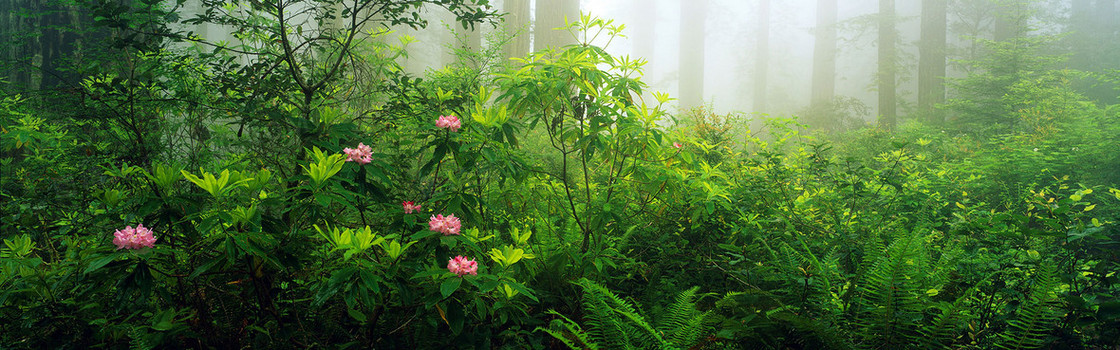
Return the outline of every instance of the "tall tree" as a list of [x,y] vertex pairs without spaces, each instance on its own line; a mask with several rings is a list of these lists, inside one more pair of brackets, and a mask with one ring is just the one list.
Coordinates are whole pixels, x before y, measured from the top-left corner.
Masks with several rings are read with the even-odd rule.
[[943,114],[937,109],[937,105],[944,102],[946,90],[944,83],[946,72],[947,7],[949,0],[922,0],[921,27],[919,51],[918,84],[918,105],[919,113],[932,123],[937,124],[944,123]]
[[647,0],[632,0],[633,30],[629,32],[633,42],[633,55],[637,57],[648,59],[652,59],[655,50],[657,15],[657,7],[655,1]]
[[529,31],[531,22],[529,0],[504,0],[504,10],[507,14],[504,19],[507,30],[515,35],[505,47],[506,57],[523,57],[529,52],[531,35]]
[[1067,31],[1071,32],[1068,36],[1071,46],[1070,48],[1074,53],[1070,60],[1070,64],[1073,68],[1086,70],[1091,69],[1092,64],[1095,60],[1089,49],[1092,41],[1091,28],[1092,18],[1092,0],[1072,0],[1071,7],[1071,11]]
[[755,112],[764,112],[767,108],[767,97],[766,99],[768,70],[769,48],[770,14],[770,0],[760,0],[759,3],[756,36],[755,61],[755,75],[753,93],[753,108]]
[[1028,22],[1030,18],[1030,14],[1028,0],[990,0],[994,2],[996,11],[995,15],[993,39],[997,41],[1005,41],[1021,37],[1028,29]]
[[542,0],[536,2],[535,19],[533,34],[533,50],[539,50],[549,47],[560,47],[575,43],[575,39],[566,31],[553,29],[565,26],[565,21],[574,22],[579,20],[580,12],[580,0]]
[[893,130],[897,123],[897,115],[896,106],[897,100],[896,87],[896,44],[897,34],[895,26],[895,5],[894,0],[879,0],[878,31],[878,94],[879,125],[888,130]]
[[707,0],[698,0],[687,2],[681,2],[679,80],[680,108],[687,108],[694,107],[703,104],[704,66],[704,44],[705,24],[707,9]]
[[[447,23],[450,31],[445,31],[444,46],[451,48],[443,50],[445,54],[443,64],[444,65],[454,64],[458,59],[455,51],[460,50],[479,51],[482,47],[482,26],[474,23],[464,24],[456,21],[455,15],[449,11],[441,11],[442,15],[443,21]],[[442,30],[445,28],[437,28],[437,30]]]
[[[82,76],[74,69],[82,65],[72,61],[82,58],[82,49],[100,44],[95,36],[104,36],[105,32],[94,32],[89,29],[93,17],[77,4],[63,1],[35,0],[8,0],[0,2],[0,61],[0,78],[6,78],[21,89],[42,90],[77,86]],[[142,35],[136,40],[147,40]]]
[[837,0],[817,0],[817,26],[815,30],[815,40],[811,103],[815,105],[827,104],[832,100],[835,93],[835,81],[837,38],[836,24],[838,7]]

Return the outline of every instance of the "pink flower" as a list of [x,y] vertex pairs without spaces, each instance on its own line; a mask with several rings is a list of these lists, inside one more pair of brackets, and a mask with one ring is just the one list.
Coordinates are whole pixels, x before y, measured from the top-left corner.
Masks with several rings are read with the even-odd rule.
[[421,205],[417,204],[415,204],[415,206],[413,201],[404,201],[402,204],[404,210],[406,214],[410,214],[414,212],[419,212],[421,208]]
[[478,266],[476,261],[460,256],[456,256],[454,259],[450,259],[447,267],[449,271],[461,277],[468,274],[473,275],[477,275]]
[[683,145],[677,142],[674,142],[673,144],[673,148],[674,147],[678,149],[680,149],[682,146]]
[[453,132],[457,132],[461,127],[461,121],[457,117],[452,115],[453,116],[441,116],[437,119],[436,124],[437,127],[440,128],[448,129]]
[[451,214],[445,217],[441,214],[431,217],[429,223],[429,230],[431,231],[443,233],[445,235],[460,235],[461,223],[460,219]]
[[156,240],[151,230],[140,225],[135,228],[128,226],[124,229],[115,231],[113,243],[116,245],[118,250],[123,248],[128,249],[140,249],[146,247],[153,247]]
[[360,142],[357,148],[344,148],[343,152],[347,155],[346,162],[354,161],[360,164],[369,164],[372,160],[372,148]]

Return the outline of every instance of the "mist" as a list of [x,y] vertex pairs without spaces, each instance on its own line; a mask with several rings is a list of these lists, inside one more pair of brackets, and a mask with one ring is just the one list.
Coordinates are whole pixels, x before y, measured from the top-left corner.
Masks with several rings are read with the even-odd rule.
[[[528,7],[523,15],[507,14],[501,27],[483,25],[473,31],[458,27],[445,10],[432,9],[429,26],[424,29],[396,28],[395,35],[407,35],[415,39],[404,67],[412,74],[421,75],[428,69],[437,69],[450,61],[445,53],[458,43],[449,30],[483,35],[500,30],[515,32],[535,50],[545,47],[539,35],[555,35],[549,27],[560,25],[554,15],[543,26],[537,19],[546,13],[558,12],[570,21],[575,19],[575,5],[581,13],[625,25],[624,38],[608,41],[604,38],[591,44],[603,46],[613,55],[646,58],[643,80],[652,90],[667,93],[678,99],[674,103],[684,106],[701,103],[717,113],[733,112],[777,116],[794,116],[808,113],[816,98],[817,104],[842,103],[855,120],[873,124],[880,115],[879,43],[880,5],[878,1],[830,1],[808,0],[768,1],[725,0],[686,1],[668,0],[497,0],[491,4],[498,13]],[[944,58],[935,58],[944,68],[933,68],[941,91],[949,80],[965,77],[969,71],[968,62],[980,58],[983,40],[996,39],[998,19],[1016,16],[1025,35],[1055,34],[1071,28],[1071,4],[1066,1],[1032,2],[1025,17],[989,1],[941,1],[946,16],[943,26],[945,41]],[[919,114],[919,64],[923,1],[895,1],[892,22],[896,33],[894,40],[895,113],[905,119]],[[835,47],[834,55],[823,72],[832,71],[831,87],[819,87],[814,98],[814,69],[823,69],[815,61],[815,51]],[[943,103],[950,92],[934,92],[928,105]],[[817,36],[836,40],[818,48]],[[1093,13],[1107,25],[1108,13]],[[696,28],[700,34],[681,32],[681,28]],[[821,12],[819,6],[831,3],[835,8]],[[826,85],[830,80],[818,78],[818,85]],[[692,38],[682,45],[682,37]]]

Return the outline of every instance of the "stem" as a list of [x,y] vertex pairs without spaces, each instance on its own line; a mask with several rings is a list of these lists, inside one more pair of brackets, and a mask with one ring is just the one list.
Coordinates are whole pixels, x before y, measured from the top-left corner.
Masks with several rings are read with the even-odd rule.
[[[427,197],[430,200],[434,194],[435,189],[438,183],[438,176],[440,169],[442,165],[442,157],[437,163],[435,171],[432,178],[432,185],[430,189],[429,194]],[[450,137],[450,131],[448,130],[445,135],[445,140],[444,144],[446,145],[449,141]]]
[[[359,195],[359,211],[360,215],[363,225],[368,225],[368,223],[364,212],[366,208],[365,203],[365,196]],[[359,169],[359,177],[362,183],[366,183],[366,173],[365,168],[360,166]]]

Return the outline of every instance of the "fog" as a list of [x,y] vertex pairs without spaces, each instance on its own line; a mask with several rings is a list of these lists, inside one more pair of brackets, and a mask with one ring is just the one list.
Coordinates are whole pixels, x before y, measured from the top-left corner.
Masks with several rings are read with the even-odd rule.
[[[769,53],[765,110],[753,109],[756,104],[754,83],[758,76],[756,69],[759,1],[735,0],[708,0],[704,16],[703,101],[717,112],[758,112],[773,115],[791,115],[806,107],[810,102],[817,0],[776,1],[770,4]],[[636,38],[645,35],[653,37],[652,55],[648,55],[644,79],[651,89],[679,97],[681,26],[682,1],[677,0],[582,0],[579,6],[583,13],[626,25],[625,38],[611,42],[606,50],[616,56],[642,56],[635,44]],[[854,97],[864,102],[875,113],[875,94],[874,90],[876,59],[874,17],[878,1],[841,1],[838,6],[839,34],[835,83],[836,95]],[[399,28],[396,34],[412,36],[417,42],[409,46],[410,57],[406,65],[408,71],[416,75],[446,62],[430,60],[453,42],[447,38],[449,15],[432,9],[429,28],[419,30]],[[900,39],[905,44],[913,44],[918,38],[920,7],[915,0],[898,3]],[[913,100],[913,79],[905,79],[899,90],[900,98]],[[910,61],[917,50],[911,45],[904,46]],[[500,12],[506,1],[499,0],[494,4]],[[652,16],[653,20],[643,24],[641,16]],[[489,27],[482,27],[483,33],[495,30]],[[647,4],[635,11],[637,3]],[[536,0],[530,13],[536,13]],[[608,44],[602,38],[596,45]]]
[[[557,7],[562,3],[577,2],[582,13],[626,25],[625,38],[611,42],[606,50],[617,56],[642,56],[648,60],[643,80],[653,89],[687,100],[687,93],[699,93],[704,103],[718,113],[741,112],[785,116],[803,113],[811,104],[816,36],[820,31],[818,19],[818,0],[712,0],[683,2],[679,0],[496,0],[490,4],[503,13],[513,2],[522,1],[530,6],[528,22],[536,23],[541,13],[539,5]],[[834,91],[830,95],[857,105],[855,118],[871,123],[880,115],[878,97],[878,50],[879,0],[845,0],[836,2]],[[974,1],[942,0],[947,3],[945,69],[938,77],[942,82],[965,76],[968,60],[976,59],[980,53],[978,40],[994,38],[997,34],[996,21],[1000,18],[1012,18],[1014,14],[1001,13],[1000,2],[988,0]],[[896,113],[903,117],[914,114],[918,100],[918,67],[921,32],[922,0],[895,1]],[[409,35],[418,41],[408,49],[412,53],[405,66],[410,73],[419,74],[447,63],[446,50],[455,43],[448,34],[448,28],[461,29],[456,25],[446,25],[451,19],[444,10],[433,9],[428,15],[431,25],[421,30],[398,28],[396,35]],[[1057,33],[1070,26],[1070,1],[1029,1],[1030,12],[1019,25],[1034,33]],[[687,27],[702,23],[703,42],[687,42],[690,46],[681,46],[681,22],[695,16]],[[765,50],[760,50],[760,7],[768,3],[769,24]],[[688,52],[699,50],[703,53],[691,59],[699,61],[684,65],[692,72],[681,72],[682,47]],[[529,24],[529,31],[520,35],[534,36],[546,26]],[[506,16],[507,28],[520,22],[516,16]],[[488,33],[499,29],[482,25],[479,31]],[[541,48],[540,40],[531,40],[533,50]],[[1095,9],[1110,0],[1097,0]],[[681,85],[702,84],[683,90]],[[760,74],[759,65],[765,66],[765,76]],[[595,45],[607,45],[604,39]]]

